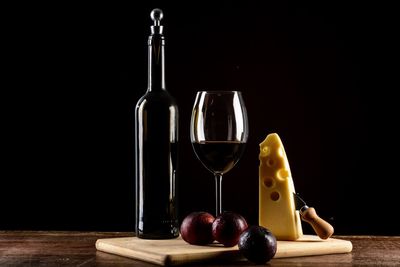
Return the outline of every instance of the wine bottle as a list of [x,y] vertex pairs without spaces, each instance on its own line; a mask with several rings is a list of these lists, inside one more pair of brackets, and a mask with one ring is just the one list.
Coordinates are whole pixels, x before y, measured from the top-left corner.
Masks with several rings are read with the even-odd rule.
[[178,237],[179,233],[176,192],[177,168],[178,122],[178,108],[176,102],[166,89],[165,80],[165,67],[164,52],[165,40],[161,23],[164,13],[159,9],[154,9],[150,15],[155,24],[151,28],[151,33],[148,39],[148,85],[146,93],[138,102],[135,109],[135,149],[136,171],[136,234],[139,238],[152,239],[166,239]]

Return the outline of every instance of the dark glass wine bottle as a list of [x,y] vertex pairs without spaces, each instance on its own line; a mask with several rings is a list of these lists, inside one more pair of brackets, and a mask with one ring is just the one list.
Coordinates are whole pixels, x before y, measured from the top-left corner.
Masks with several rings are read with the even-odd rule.
[[152,239],[165,239],[174,238],[179,235],[179,229],[177,213],[176,187],[177,171],[178,120],[178,108],[174,99],[168,92],[165,85],[164,52],[165,40],[163,34],[163,27],[159,24],[164,15],[160,9],[154,9],[151,13],[151,17],[154,22],[148,41],[148,87],[144,96],[138,101],[135,111],[135,139],[136,179],[136,235],[141,238]]

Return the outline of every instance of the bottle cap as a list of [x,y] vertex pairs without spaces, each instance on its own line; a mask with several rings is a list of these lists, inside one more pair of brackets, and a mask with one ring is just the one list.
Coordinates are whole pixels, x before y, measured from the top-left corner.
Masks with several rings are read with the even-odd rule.
[[163,26],[161,26],[161,21],[163,18],[163,12],[161,9],[157,8],[151,11],[150,16],[154,23],[153,27],[152,25],[151,28],[151,33],[154,34],[162,34],[163,32]]

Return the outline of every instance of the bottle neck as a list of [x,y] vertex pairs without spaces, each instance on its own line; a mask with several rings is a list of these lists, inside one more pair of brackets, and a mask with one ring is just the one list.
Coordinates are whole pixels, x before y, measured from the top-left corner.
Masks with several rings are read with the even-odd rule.
[[158,34],[154,34],[149,36],[148,43],[148,91],[155,91],[166,90],[165,83],[165,67],[164,50],[165,40],[163,35]]

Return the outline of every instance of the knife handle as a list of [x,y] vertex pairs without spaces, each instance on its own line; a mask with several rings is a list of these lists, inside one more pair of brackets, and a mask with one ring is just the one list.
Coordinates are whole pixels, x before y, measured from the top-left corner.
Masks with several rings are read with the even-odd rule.
[[305,221],[311,225],[314,230],[321,239],[326,239],[330,237],[333,233],[334,229],[331,224],[330,224],[318,216],[314,208],[310,207],[301,212],[301,214],[302,220]]

